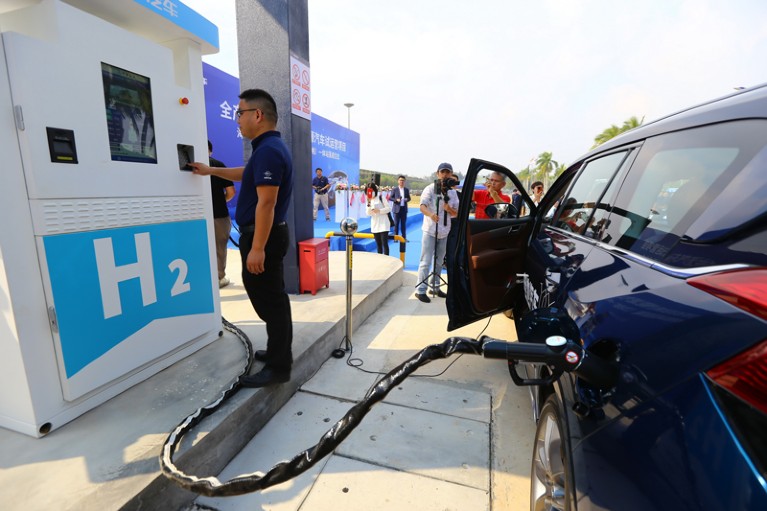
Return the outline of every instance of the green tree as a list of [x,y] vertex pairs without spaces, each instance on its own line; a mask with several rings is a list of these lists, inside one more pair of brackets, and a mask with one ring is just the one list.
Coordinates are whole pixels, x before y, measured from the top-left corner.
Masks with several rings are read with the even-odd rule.
[[516,172],[516,174],[519,179],[523,184],[530,180],[531,172],[532,172],[530,168],[526,167]]
[[558,167],[559,163],[553,159],[553,154],[547,151],[539,154],[535,161],[535,167],[531,179],[542,181],[546,187],[548,187],[548,183],[554,170]]
[[594,143],[591,148],[592,149],[625,132],[642,125],[644,117],[640,120],[635,115],[624,121],[623,126],[619,127],[614,124],[604,130],[594,138]]
[[537,158],[535,162],[536,167],[537,171],[540,176],[545,176],[552,172],[552,170],[558,166],[558,162],[555,161],[551,152],[542,152]]

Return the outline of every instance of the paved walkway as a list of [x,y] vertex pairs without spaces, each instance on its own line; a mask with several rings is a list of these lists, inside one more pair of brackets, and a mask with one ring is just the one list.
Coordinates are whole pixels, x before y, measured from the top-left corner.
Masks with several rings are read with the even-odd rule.
[[[529,506],[529,471],[534,429],[531,421],[526,390],[513,386],[504,363],[469,355],[455,356],[424,366],[391,393],[365,417],[360,426],[330,456],[294,480],[260,492],[237,497],[199,498],[191,509],[300,511],[467,510],[523,510]],[[255,471],[264,472],[276,464],[313,445],[381,377],[350,366],[347,361],[330,358],[220,474],[221,481]],[[414,275],[407,274],[404,282],[368,320],[354,331],[352,361],[366,371],[388,371],[429,344],[440,342],[449,336],[443,299],[425,305],[413,298]],[[485,334],[503,336],[514,324],[502,315],[493,318]],[[458,331],[457,335],[477,336],[487,321]]]

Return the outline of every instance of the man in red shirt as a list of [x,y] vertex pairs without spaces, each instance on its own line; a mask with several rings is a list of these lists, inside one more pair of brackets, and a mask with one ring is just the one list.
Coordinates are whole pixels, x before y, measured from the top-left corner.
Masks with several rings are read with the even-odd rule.
[[487,219],[489,218],[485,211],[486,206],[497,203],[509,203],[511,198],[501,192],[505,185],[505,177],[502,173],[496,172],[492,172],[486,181],[486,190],[474,190],[472,199],[476,204],[475,219]]

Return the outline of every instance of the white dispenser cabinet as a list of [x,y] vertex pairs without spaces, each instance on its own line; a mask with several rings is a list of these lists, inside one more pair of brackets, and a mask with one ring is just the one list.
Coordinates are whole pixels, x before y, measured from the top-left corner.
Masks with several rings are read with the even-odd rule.
[[218,29],[179,1],[17,0],[0,5],[0,180],[0,354],[0,426],[40,437],[216,339],[221,329],[209,181],[181,169],[187,161],[208,159],[201,56],[218,50]]

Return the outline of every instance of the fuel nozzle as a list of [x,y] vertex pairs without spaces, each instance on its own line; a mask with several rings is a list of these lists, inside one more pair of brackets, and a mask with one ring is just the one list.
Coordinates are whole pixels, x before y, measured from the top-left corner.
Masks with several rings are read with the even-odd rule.
[[519,362],[544,364],[550,368],[550,377],[541,379],[533,379],[520,377],[515,368],[511,372],[512,378],[517,385],[548,385],[557,379],[565,372],[571,372],[596,387],[602,389],[612,388],[617,380],[617,371],[614,364],[596,355],[591,354],[579,344],[560,335],[551,335],[545,339],[545,343],[523,342],[508,342],[484,336],[479,339],[482,347],[482,353],[485,358],[506,359],[510,365],[516,366]]

